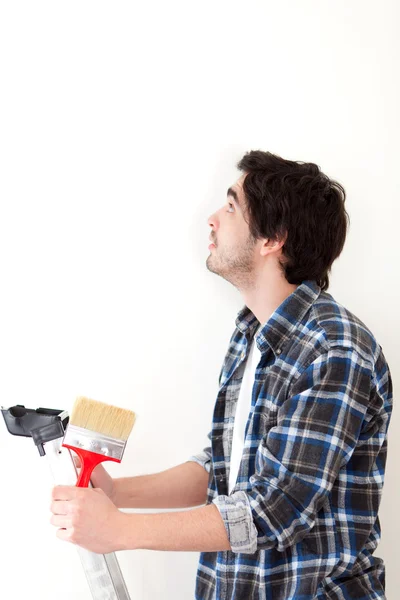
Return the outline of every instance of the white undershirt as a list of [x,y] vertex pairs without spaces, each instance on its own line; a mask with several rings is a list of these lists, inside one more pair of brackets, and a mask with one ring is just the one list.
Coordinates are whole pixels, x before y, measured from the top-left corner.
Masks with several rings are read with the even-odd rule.
[[251,408],[251,403],[252,391],[255,379],[255,371],[261,357],[261,353],[258,348],[255,339],[256,336],[262,327],[261,323],[253,337],[246,363],[236,408],[233,433],[231,456],[229,479],[228,490],[228,494],[230,494],[236,482],[242,456],[244,444],[244,434],[247,421]]

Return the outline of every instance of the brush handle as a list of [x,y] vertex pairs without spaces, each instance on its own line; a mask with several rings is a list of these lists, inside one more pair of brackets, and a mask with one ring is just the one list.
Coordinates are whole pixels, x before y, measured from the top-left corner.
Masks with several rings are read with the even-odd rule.
[[62,444],[63,446],[72,450],[79,456],[81,463],[81,468],[79,476],[75,487],[88,487],[91,475],[93,470],[96,466],[102,462],[107,461],[111,461],[120,463],[121,461],[115,458],[110,457],[96,453],[90,451],[66,444]]

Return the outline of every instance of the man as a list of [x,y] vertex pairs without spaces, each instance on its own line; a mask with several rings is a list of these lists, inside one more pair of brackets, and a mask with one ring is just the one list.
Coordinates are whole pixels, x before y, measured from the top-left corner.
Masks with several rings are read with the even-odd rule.
[[[269,152],[251,151],[237,165],[243,174],[228,191],[226,204],[208,219],[212,242],[206,268],[233,284],[241,293],[246,304],[238,314],[221,373],[210,433],[210,445],[185,463],[156,474],[112,480],[100,464],[93,473],[94,490],[57,485],[53,490],[51,523],[60,528],[56,536],[100,553],[135,548],[162,550],[201,551],[195,591],[196,600],[302,600],[321,599],[340,600],[385,598],[384,561],[372,555],[380,538],[379,513],[387,451],[387,433],[392,407],[392,378],[380,345],[366,326],[328,293],[330,267],[342,250],[346,237],[348,216],[344,208],[345,192],[342,186],[321,173],[317,165],[286,160]],[[189,511],[155,514],[125,514],[117,508],[184,508],[205,505]]]

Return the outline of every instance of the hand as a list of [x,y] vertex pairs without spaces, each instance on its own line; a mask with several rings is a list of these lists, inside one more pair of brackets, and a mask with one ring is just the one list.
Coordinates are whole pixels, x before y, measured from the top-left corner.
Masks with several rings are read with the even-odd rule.
[[93,552],[103,554],[120,550],[127,549],[125,543],[125,534],[127,530],[129,515],[118,510],[102,489],[98,488],[79,488],[75,486],[68,486],[60,485],[54,487],[52,491],[52,500],[50,509],[53,514],[50,519],[51,524],[59,528],[56,534],[59,539],[76,544]]
[[[103,464],[99,464],[93,469],[90,480],[95,488],[101,488],[105,493],[112,501],[116,506],[115,491],[114,480],[109,474],[104,467]],[[80,472],[81,465],[79,457],[76,453],[72,452],[73,456],[74,463],[78,470],[78,475]]]

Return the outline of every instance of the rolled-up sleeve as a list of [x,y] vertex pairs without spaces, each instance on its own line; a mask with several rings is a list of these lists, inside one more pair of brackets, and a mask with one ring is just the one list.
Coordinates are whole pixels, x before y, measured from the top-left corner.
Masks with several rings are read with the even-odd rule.
[[[209,445],[202,450],[198,453],[189,457],[186,462],[192,461],[197,463],[205,469],[210,474],[210,470],[212,454],[211,445]],[[211,436],[212,432],[211,430],[207,436],[211,442]]]
[[339,470],[350,458],[357,443],[369,401],[372,371],[372,365],[351,348],[332,347],[303,370],[292,384],[287,399],[283,401],[271,426],[260,441],[255,458],[255,473],[250,477],[251,491],[236,491],[229,496],[219,495],[212,500],[220,512],[233,552],[253,553],[259,549],[276,548],[280,551],[301,541],[314,526],[316,515],[338,476]]

